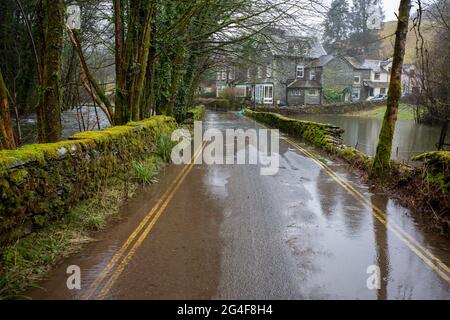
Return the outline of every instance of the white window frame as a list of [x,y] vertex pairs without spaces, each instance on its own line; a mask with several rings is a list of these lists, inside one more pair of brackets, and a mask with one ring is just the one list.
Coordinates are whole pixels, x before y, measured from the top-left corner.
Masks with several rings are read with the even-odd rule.
[[[381,80],[381,73],[379,72],[374,72],[374,80],[377,81]],[[378,80],[377,77],[377,73],[378,75]]]
[[[354,84],[360,84],[361,82],[361,76],[359,75],[354,75]],[[358,78],[358,79],[356,82],[355,79]]]
[[[318,90],[316,89],[308,89],[308,96],[318,96]],[[311,94],[311,91],[314,90],[314,94]]]
[[256,92],[255,96],[256,102],[266,104],[273,104],[274,90],[274,88],[272,84],[257,84],[256,87]]
[[352,96],[354,95],[357,97],[354,99],[359,100],[360,100],[360,88],[353,88],[352,91]]
[[316,74],[315,69],[310,69],[310,80],[315,80],[316,78]]
[[220,82],[221,78],[221,73],[219,70],[217,73],[217,80],[219,80]]
[[296,78],[304,78],[304,65],[297,65],[296,70]]
[[222,71],[221,78],[221,80],[226,80],[227,78],[227,72],[226,71]]

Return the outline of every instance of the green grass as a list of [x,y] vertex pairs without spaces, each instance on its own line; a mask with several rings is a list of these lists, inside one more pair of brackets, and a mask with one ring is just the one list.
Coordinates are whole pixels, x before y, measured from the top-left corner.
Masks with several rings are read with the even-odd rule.
[[161,159],[158,157],[151,157],[143,161],[133,161],[132,165],[134,172],[135,178],[139,181],[144,184],[150,184],[156,182],[155,177],[160,169]]
[[159,132],[156,141],[156,152],[159,157],[165,162],[169,162],[171,159],[171,155],[172,149],[176,144],[176,142],[171,141],[171,136],[168,134],[164,132]]
[[[386,110],[386,106],[381,106],[370,110],[360,111],[348,113],[347,115],[364,117],[373,118],[383,119]],[[415,120],[413,107],[407,104],[400,103],[399,107],[398,120],[406,120],[408,121]]]

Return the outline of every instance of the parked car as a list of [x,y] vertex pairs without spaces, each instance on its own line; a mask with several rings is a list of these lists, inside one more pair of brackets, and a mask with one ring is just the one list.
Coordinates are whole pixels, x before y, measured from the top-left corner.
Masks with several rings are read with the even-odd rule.
[[385,94],[380,94],[378,95],[377,95],[371,99],[369,100],[372,101],[383,101],[387,99],[387,95]]

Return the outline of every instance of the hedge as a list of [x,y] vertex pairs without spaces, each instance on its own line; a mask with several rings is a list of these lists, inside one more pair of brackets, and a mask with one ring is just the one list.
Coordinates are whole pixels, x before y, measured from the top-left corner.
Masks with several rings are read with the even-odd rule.
[[216,110],[227,111],[230,109],[230,104],[229,100],[221,98],[197,98],[196,103],[203,105],[207,108],[212,108]]
[[17,150],[4,150],[0,152],[0,245],[18,238],[44,225],[48,221],[62,218],[67,212],[71,208],[82,199],[87,198],[102,186],[107,178],[114,177],[126,179],[131,167],[132,160],[144,159],[154,152],[156,139],[162,132],[169,134],[177,127],[174,119],[166,116],[156,116],[139,122],[132,122],[123,126],[117,126],[99,131],[83,132],[72,136],[69,140],[56,143],[27,145]]

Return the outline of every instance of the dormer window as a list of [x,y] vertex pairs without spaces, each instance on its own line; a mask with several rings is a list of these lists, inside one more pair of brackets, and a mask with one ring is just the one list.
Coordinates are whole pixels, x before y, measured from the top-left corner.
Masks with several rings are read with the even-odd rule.
[[303,78],[304,76],[304,66],[302,65],[297,65],[296,70],[296,78]]

